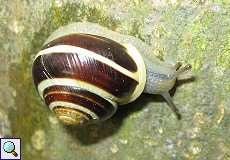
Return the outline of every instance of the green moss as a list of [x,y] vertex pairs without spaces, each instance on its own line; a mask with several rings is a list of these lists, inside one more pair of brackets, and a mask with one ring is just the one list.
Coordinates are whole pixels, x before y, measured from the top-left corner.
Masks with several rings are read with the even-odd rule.
[[135,21],[130,25],[131,27],[129,29],[129,33],[128,34],[136,37],[141,38],[141,34],[139,33],[139,29],[142,25],[140,22],[136,21]]
[[119,22],[114,21],[111,17],[108,17],[103,7],[99,5],[95,7],[84,6],[86,5],[75,3],[70,3],[60,7],[53,5],[47,15],[51,15],[47,18],[47,21],[51,21],[49,22],[52,23],[58,26],[65,25],[71,22],[84,21],[93,22],[98,23],[109,28],[114,29],[115,29],[118,23]]
[[217,63],[219,65],[227,69],[230,69],[230,50],[228,50],[224,52],[219,54],[218,56]]
[[218,4],[226,5],[230,3],[230,1],[228,0],[212,0],[213,3]]
[[210,42],[208,34],[209,34],[212,25],[213,25],[215,17],[213,13],[206,11],[205,12],[201,12],[201,14],[200,15],[196,17],[196,21],[190,25],[188,25],[188,29],[183,38],[181,44],[183,48],[187,48],[187,49],[190,53],[191,54],[187,54],[186,59],[189,59],[190,63],[192,64],[194,72],[195,71],[199,71],[200,69],[203,65],[207,55],[207,52],[210,47]]
[[190,61],[193,67],[194,72],[195,71],[199,70],[202,66],[204,62],[205,55],[205,51],[207,47],[208,43],[208,41],[204,38],[198,37],[196,37],[192,39],[194,47],[193,50],[194,48],[193,54],[189,56]]
[[223,50],[220,50],[222,51],[218,53],[218,56],[216,61],[217,65],[222,67],[226,69],[230,69],[230,32],[229,32],[226,39],[225,44],[223,46]]
[[134,1],[130,1],[129,6],[130,13],[132,13],[131,17],[140,23],[141,21],[142,23],[140,24],[143,24],[144,20],[144,18],[148,16],[151,12],[152,9],[151,6],[150,2],[145,0],[132,0]]

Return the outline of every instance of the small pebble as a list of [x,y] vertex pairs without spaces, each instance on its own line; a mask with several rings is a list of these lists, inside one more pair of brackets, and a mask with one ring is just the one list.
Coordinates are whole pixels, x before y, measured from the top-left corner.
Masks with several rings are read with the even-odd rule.
[[192,129],[188,131],[188,137],[192,138],[196,138],[199,134],[201,130],[199,127],[196,127],[192,128]]
[[44,149],[46,141],[45,143],[45,134],[44,130],[38,129],[40,130],[36,130],[32,136],[31,139],[31,141],[33,148],[39,151]]
[[13,97],[16,97],[17,95],[17,94],[16,90],[13,90],[12,93]]
[[128,142],[128,140],[126,139],[120,139],[120,142],[123,144],[127,144]]
[[201,125],[205,123],[205,120],[206,118],[204,114],[200,112],[198,112],[194,115],[193,120],[196,125]]
[[170,139],[166,139],[166,144],[168,149],[173,149],[174,145],[174,142]]
[[196,155],[200,153],[201,151],[201,146],[199,145],[202,145],[197,142],[193,142],[190,146],[189,150],[190,150],[193,155]]
[[144,143],[148,145],[149,146],[157,146],[158,144],[157,140],[152,137],[146,136],[148,137],[143,137],[145,138]]
[[192,147],[191,149],[193,154],[195,155],[201,152],[201,149],[198,147]]
[[63,5],[63,1],[61,0],[56,0],[54,1],[56,6],[59,7],[61,7]]
[[170,0],[170,2],[172,5],[176,5],[177,4],[177,0]]
[[158,131],[161,135],[163,133],[163,129],[161,128],[159,128]]
[[215,12],[220,12],[221,11],[221,7],[218,5],[213,5],[211,8],[212,11]]
[[49,118],[48,118],[50,123],[54,125],[58,123],[58,122],[57,118],[53,116],[49,116]]
[[119,149],[117,145],[115,144],[113,144],[110,148],[111,152],[115,154],[116,153],[117,153]]

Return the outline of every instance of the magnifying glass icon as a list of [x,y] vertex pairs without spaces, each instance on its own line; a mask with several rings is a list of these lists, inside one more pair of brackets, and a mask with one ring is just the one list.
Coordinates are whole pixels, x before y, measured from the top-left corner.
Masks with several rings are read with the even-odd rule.
[[3,148],[6,153],[10,153],[14,155],[16,158],[18,155],[15,150],[15,146],[13,142],[9,141],[8,141],[3,144]]

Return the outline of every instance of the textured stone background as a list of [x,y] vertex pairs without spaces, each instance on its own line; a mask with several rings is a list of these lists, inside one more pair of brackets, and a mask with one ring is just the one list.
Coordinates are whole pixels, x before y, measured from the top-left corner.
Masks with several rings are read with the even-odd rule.
[[[156,160],[163,159],[178,160],[182,159],[215,160],[230,160],[230,7],[228,0],[215,0],[211,1],[199,0],[190,1],[172,0],[92,0],[79,1],[61,0],[35,0],[0,0],[0,123],[0,136],[12,136],[21,137],[23,142],[23,156],[25,160],[38,160],[42,159],[49,160],[129,160],[152,159]],[[178,121],[160,96],[142,95],[137,101],[122,108],[109,120],[101,124],[84,128],[66,127],[60,124],[44,105],[36,92],[31,79],[31,64],[34,56],[50,33],[59,27],[74,21],[86,21],[95,22],[121,33],[133,35],[154,46],[153,54],[166,61],[171,62],[179,61],[192,64],[193,68],[191,74],[186,77],[196,76],[196,78],[179,82],[173,98],[182,115],[182,120]]]

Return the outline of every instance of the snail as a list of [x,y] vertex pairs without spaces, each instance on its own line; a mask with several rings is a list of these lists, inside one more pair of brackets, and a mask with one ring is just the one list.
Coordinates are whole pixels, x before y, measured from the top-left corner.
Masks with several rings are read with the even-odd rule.
[[156,94],[162,95],[179,119],[181,115],[173,102],[169,92],[173,87],[178,76],[191,68],[189,64],[184,66],[179,62],[174,65],[163,62],[156,58],[152,53],[153,48],[137,38],[128,35],[124,35],[110,30],[97,24],[88,22],[76,22],[60,28],[55,31],[48,37],[41,50],[34,58],[32,69],[32,74],[35,86],[39,94],[46,104],[64,124],[71,125],[82,125],[94,123],[99,121],[103,121],[111,117],[116,112],[117,107],[132,102],[138,98],[141,93]]

